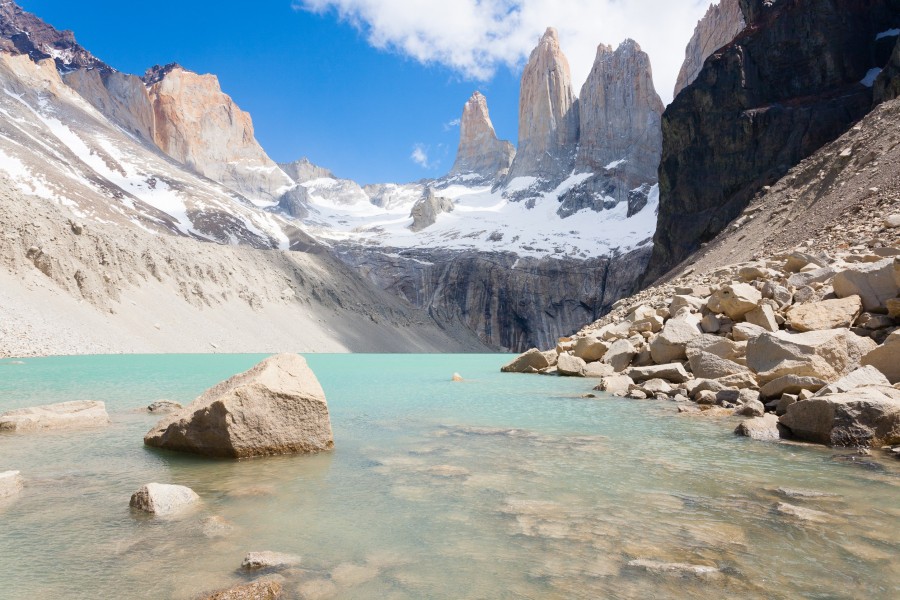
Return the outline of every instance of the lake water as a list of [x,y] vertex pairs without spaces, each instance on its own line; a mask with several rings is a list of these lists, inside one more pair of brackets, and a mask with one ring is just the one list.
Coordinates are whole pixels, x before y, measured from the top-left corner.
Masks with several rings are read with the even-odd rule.
[[[498,373],[507,355],[308,355],[329,400],[336,450],[330,454],[235,461],[208,460],[144,448],[142,438],[158,418],[138,410],[158,398],[187,403],[207,387],[260,361],[260,355],[74,357],[0,361],[0,410],[79,399],[105,400],[113,422],[109,428],[67,433],[0,435],[0,470],[20,469],[27,486],[17,498],[0,502],[0,598],[185,598],[247,580],[238,570],[246,552],[268,550],[302,555],[302,566],[281,574],[288,598],[420,599],[577,598],[895,598],[900,596],[900,461],[873,459],[850,461],[835,449],[754,442],[731,435],[735,421],[676,415],[673,402],[581,398],[594,385],[591,381]],[[151,481],[189,485],[203,498],[199,508],[172,520],[132,515],[128,498],[142,485]],[[701,577],[651,572],[628,562],[642,560],[714,566],[721,571]],[[825,513],[820,522],[803,521],[775,511],[780,501]],[[828,497],[786,499],[775,491],[782,486],[830,493]],[[467,378],[459,384],[449,381],[455,371]]]

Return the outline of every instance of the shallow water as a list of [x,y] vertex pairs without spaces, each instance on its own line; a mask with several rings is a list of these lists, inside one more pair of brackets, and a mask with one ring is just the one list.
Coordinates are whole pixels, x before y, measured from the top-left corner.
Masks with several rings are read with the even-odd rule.
[[[0,361],[0,410],[77,399],[105,400],[113,422],[109,428],[69,433],[0,435],[0,470],[21,469],[27,487],[17,498],[0,502],[0,598],[184,598],[245,580],[237,568],[247,551],[268,550],[302,555],[302,566],[282,574],[288,598],[754,598],[892,598],[900,596],[900,470],[896,462],[835,460],[836,451],[812,446],[758,443],[732,436],[733,422],[675,415],[671,402],[581,398],[593,382],[498,373],[506,355],[308,355],[328,397],[337,448],[332,454],[239,461],[213,461],[147,449],[140,440],[158,418],[137,410],[160,398],[186,403],[210,385],[259,361],[260,355],[78,357]],[[130,513],[129,494],[150,481],[188,485],[203,498],[199,509],[174,519],[151,519]],[[653,573],[627,563],[638,559],[712,566],[720,570],[700,577]],[[821,511],[821,522],[804,521],[775,511],[779,501]],[[801,488],[834,494],[823,498],[783,498],[777,487]],[[451,383],[452,372],[460,372],[467,381]]]

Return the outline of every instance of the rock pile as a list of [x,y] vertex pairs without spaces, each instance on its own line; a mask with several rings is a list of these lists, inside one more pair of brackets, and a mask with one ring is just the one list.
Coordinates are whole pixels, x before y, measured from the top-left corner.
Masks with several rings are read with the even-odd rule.
[[723,267],[706,275],[687,275],[617,303],[610,314],[570,337],[561,338],[553,351],[530,350],[503,367],[502,371],[600,378],[595,389],[630,398],[670,399],[680,403],[679,412],[710,411],[752,417],[735,431],[758,440],[785,437],[838,446],[869,446],[900,443],[900,253],[897,247],[885,247],[832,254],[795,251],[767,258]]

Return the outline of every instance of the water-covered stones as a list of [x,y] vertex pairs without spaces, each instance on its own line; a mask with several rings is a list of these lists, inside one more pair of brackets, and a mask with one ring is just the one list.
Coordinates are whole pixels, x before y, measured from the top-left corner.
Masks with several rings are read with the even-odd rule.
[[270,570],[275,570],[284,569],[296,566],[302,563],[302,558],[296,555],[267,551],[249,552],[242,561],[241,569],[247,571]]
[[0,431],[23,432],[30,432],[46,430],[73,429],[105,426],[109,424],[110,420],[105,408],[105,403],[98,401],[71,401],[60,403],[19,409],[8,411],[0,415]]
[[236,458],[296,453],[312,453],[333,449],[333,437],[325,395],[317,379],[302,357],[295,354],[280,354],[269,357],[254,367],[211,388],[182,410],[162,420],[143,438],[146,445],[210,456]]
[[200,499],[196,493],[186,486],[156,483],[150,483],[143,486],[131,496],[130,506],[135,509],[158,516],[170,516],[185,510]]

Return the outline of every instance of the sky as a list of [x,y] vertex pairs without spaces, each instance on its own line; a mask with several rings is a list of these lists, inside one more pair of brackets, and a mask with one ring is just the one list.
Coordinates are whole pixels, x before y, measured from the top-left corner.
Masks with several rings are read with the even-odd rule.
[[215,1],[155,0],[151,3],[114,0],[19,0],[19,5],[60,29],[72,29],[81,45],[118,70],[140,75],[152,65],[176,62],[195,72],[217,74],[223,90],[252,115],[257,138],[272,159],[283,163],[303,157],[361,183],[405,182],[444,175],[451,168],[459,139],[459,119],[464,103],[476,89],[486,96],[498,137],[517,142],[519,77],[528,56],[547,26],[555,26],[571,67],[576,95],[589,73],[599,42],[615,46],[627,37],[635,39],[651,57],[657,90],[665,103],[670,102],[675,79],[694,27],[711,0],[299,0]]

